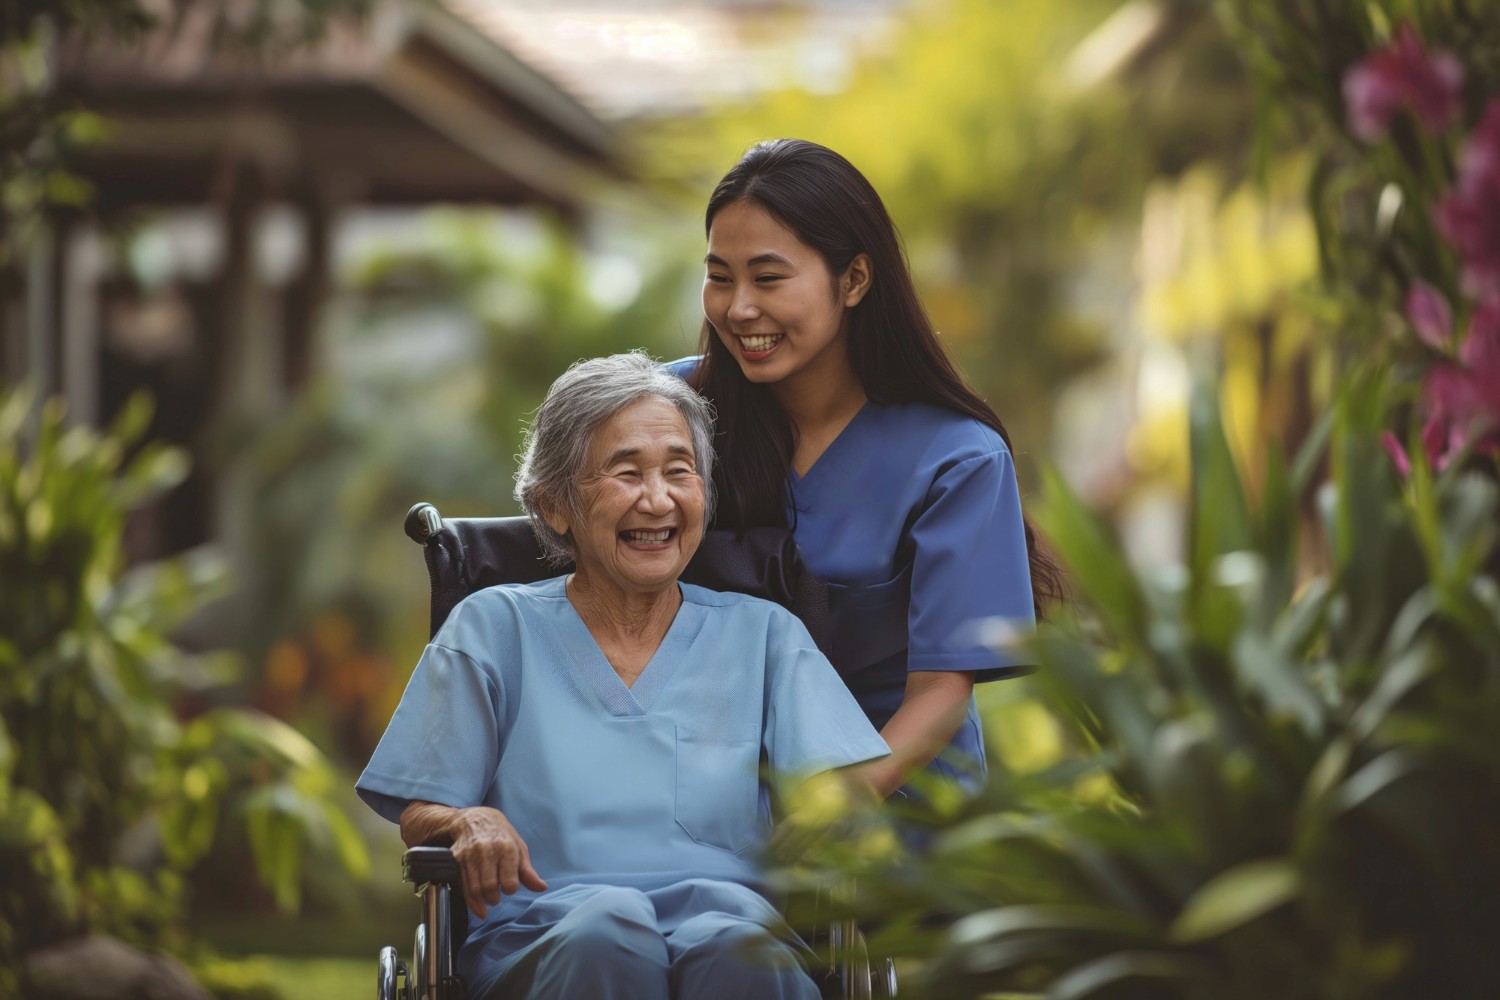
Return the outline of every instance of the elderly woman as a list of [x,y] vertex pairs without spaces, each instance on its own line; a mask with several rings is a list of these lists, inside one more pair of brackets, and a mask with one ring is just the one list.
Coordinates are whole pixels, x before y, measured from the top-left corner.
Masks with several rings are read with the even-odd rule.
[[451,839],[470,908],[479,919],[458,960],[472,995],[578,998],[766,998],[818,996],[774,910],[762,895],[756,859],[769,827],[758,778],[763,759],[771,774],[804,776],[884,756],[887,748],[796,617],[771,602],[680,584],[677,579],[698,546],[710,512],[711,414],[701,396],[642,354],[625,354],[576,364],[552,386],[528,437],[516,489],[546,552],[575,571],[541,583],[487,588],[459,604],[428,647],[357,789],[367,803],[399,826],[408,845]]

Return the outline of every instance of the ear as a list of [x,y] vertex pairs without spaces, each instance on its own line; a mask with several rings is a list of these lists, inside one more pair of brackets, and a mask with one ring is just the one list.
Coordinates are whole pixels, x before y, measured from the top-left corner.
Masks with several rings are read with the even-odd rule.
[[860,302],[870,289],[873,279],[872,265],[868,254],[860,253],[851,261],[841,278],[839,285],[843,303],[846,308],[852,308]]
[[549,527],[560,536],[567,537],[570,529],[570,525],[567,517],[550,506],[546,506],[541,509],[542,518]]

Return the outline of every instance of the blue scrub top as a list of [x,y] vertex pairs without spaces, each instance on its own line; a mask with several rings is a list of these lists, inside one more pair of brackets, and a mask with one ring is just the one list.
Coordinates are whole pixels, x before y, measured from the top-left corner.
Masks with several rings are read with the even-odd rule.
[[[503,811],[528,846],[533,865],[553,891],[574,884],[605,884],[652,890],[704,877],[757,888],[760,878],[757,851],[770,829],[769,813],[759,780],[762,758],[775,774],[804,775],[883,756],[889,751],[796,616],[768,601],[681,584],[683,602],[659,649],[632,687],[618,678],[567,597],[563,577],[529,585],[507,585],[480,591],[459,603],[422,655],[394,716],[356,787],[364,802],[393,822],[413,799],[460,807],[487,805]],[[491,911],[471,944],[475,950],[538,897],[524,888]]]
[[[903,701],[907,673],[914,670],[974,671],[978,683],[1022,673],[1025,665],[1011,653],[993,648],[984,640],[1001,634],[1023,637],[1035,628],[1033,597],[1018,485],[1010,451],[997,431],[970,417],[935,405],[867,403],[802,478],[789,470],[788,522],[806,565],[830,583],[832,660],[876,728],[883,727]],[[982,783],[985,768],[982,729],[972,698],[967,716],[949,747],[930,767],[972,789]],[[690,375],[698,359],[687,358],[668,366],[683,378]]]

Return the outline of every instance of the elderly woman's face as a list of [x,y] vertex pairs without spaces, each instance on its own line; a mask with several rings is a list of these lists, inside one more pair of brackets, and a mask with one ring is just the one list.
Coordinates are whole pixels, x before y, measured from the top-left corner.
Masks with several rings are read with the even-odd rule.
[[572,529],[578,575],[631,592],[651,592],[673,585],[702,540],[706,488],[697,468],[691,433],[679,410],[661,399],[646,397],[618,412],[597,430],[589,444],[581,485],[584,514],[574,521],[548,519],[561,533]]

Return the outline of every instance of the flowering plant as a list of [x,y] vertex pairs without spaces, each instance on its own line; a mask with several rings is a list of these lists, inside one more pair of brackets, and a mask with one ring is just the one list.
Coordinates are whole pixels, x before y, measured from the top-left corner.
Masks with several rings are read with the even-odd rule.
[[1462,154],[1456,186],[1437,206],[1437,223],[1441,232],[1457,251],[1463,262],[1463,288],[1472,295],[1500,290],[1500,96],[1490,101],[1483,119],[1473,132]]
[[1372,142],[1386,134],[1392,116],[1403,106],[1414,115],[1425,133],[1436,134],[1451,126],[1457,118],[1463,78],[1462,66],[1449,51],[1430,52],[1410,24],[1403,24],[1391,46],[1371,54],[1348,71],[1342,81],[1350,130],[1361,139]]
[[[1405,284],[1404,315],[1415,343],[1427,348],[1418,354],[1420,440],[1429,460],[1439,470],[1459,455],[1497,456],[1500,446],[1500,96],[1487,96],[1474,128],[1464,132],[1464,86],[1477,90],[1484,82],[1472,77],[1452,50],[1429,45],[1410,22],[1402,22],[1388,42],[1351,64],[1341,76],[1345,127],[1359,143],[1377,147],[1367,161],[1374,166],[1374,179],[1401,201],[1410,199],[1427,210],[1412,213],[1389,254],[1396,282]],[[1410,460],[1393,432],[1384,437],[1387,449],[1403,475],[1410,473]],[[1468,313],[1463,335],[1455,339],[1455,311],[1437,285],[1457,293],[1460,315]],[[1407,113],[1417,128],[1400,131],[1399,115]]]
[[885,923],[871,950],[920,958],[924,995],[955,1000],[1015,989],[1068,998],[1371,1000],[1500,996],[1500,962],[1486,932],[1500,923],[1500,762],[1491,733],[1500,708],[1500,498],[1494,462],[1500,454],[1500,87],[1500,18],[1475,13],[1495,0],[1331,4],[1318,0],[1245,0],[1217,7],[1231,19],[1276,127],[1269,137],[1316,159],[1308,200],[1317,225],[1321,278],[1309,320],[1328,370],[1332,403],[1286,458],[1273,446],[1258,470],[1231,449],[1214,394],[1205,387],[1190,406],[1190,508],[1181,563],[1153,573],[1131,564],[1108,528],[1054,476],[1033,515],[1067,568],[1079,602],[1044,625],[1033,651],[1042,669],[1026,681],[1044,705],[1054,754],[999,776],[972,802],[937,802],[929,849],[884,871],[852,842],[832,845],[830,868],[865,872],[852,908]]

